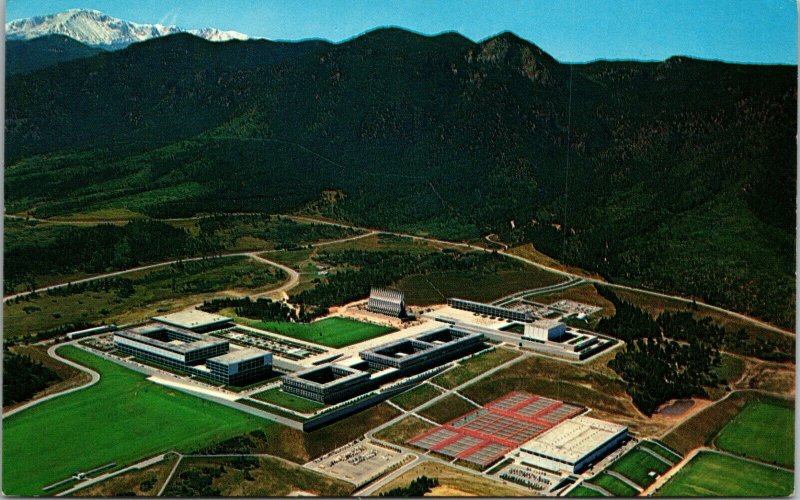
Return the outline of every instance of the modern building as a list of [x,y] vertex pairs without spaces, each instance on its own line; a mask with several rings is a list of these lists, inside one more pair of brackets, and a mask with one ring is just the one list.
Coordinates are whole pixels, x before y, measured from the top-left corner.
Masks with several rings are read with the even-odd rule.
[[347,360],[336,363],[329,363],[287,375],[282,378],[282,391],[324,403],[334,403],[360,395],[402,377],[420,373],[431,368],[438,366],[476,350],[482,346],[483,334],[459,328],[458,324],[444,327],[409,338],[381,345],[359,352],[359,358],[353,358],[347,366]]
[[565,324],[556,320],[546,319],[539,319],[530,324],[525,324],[522,338],[525,339],[545,341],[558,341],[567,334],[567,328]]
[[197,375],[219,383],[238,385],[258,379],[270,372],[272,367],[272,353],[252,348],[231,350],[227,340],[186,330],[154,324],[141,327],[115,332],[114,343],[119,350],[143,360],[159,364],[172,369]]
[[578,473],[600,460],[628,437],[628,428],[622,425],[596,419],[583,415],[566,420],[535,437],[521,446],[517,456],[518,462],[556,472]]
[[498,306],[456,298],[447,298],[447,305],[454,308],[468,311],[479,314],[527,323],[533,321],[534,317],[529,311],[519,311]]
[[328,404],[346,400],[370,389],[370,372],[333,364],[326,364],[282,377],[282,387],[283,391],[316,401]]
[[368,349],[359,353],[361,358],[368,362],[371,369],[394,368],[406,372],[426,369],[462,356],[472,350],[476,350],[482,343],[484,334],[460,328],[457,324],[444,327],[409,338],[399,340]]
[[209,313],[196,309],[190,309],[188,310],[151,318],[155,321],[170,326],[188,330],[199,333],[205,333],[234,326],[233,320],[228,317]]
[[381,314],[402,318],[406,316],[406,307],[404,298],[404,294],[402,291],[386,288],[373,287],[370,292],[370,296],[367,303],[367,310]]

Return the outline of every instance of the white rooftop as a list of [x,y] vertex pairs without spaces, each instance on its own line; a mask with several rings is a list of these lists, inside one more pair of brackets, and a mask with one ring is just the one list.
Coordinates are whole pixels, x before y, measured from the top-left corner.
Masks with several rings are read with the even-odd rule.
[[539,454],[565,461],[573,464],[603,445],[623,431],[628,427],[582,415],[564,421],[527,442],[522,446],[520,450]]
[[242,348],[244,349],[232,350],[225,354],[211,358],[213,360],[225,364],[234,363],[259,357],[269,353],[266,351],[255,348]]
[[555,319],[551,319],[541,318],[543,319],[538,319],[532,322],[532,326],[542,328],[549,329],[557,326],[561,324],[561,322]]
[[189,310],[151,318],[154,320],[163,323],[188,329],[200,328],[232,320],[225,316],[208,313],[197,309],[187,309]]

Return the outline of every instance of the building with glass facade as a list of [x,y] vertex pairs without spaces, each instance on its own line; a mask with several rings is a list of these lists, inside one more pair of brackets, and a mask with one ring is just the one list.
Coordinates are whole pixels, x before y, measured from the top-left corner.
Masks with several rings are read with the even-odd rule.
[[493,305],[456,298],[447,298],[447,305],[454,308],[494,317],[527,323],[533,321],[534,317],[531,312],[525,311],[519,311]]

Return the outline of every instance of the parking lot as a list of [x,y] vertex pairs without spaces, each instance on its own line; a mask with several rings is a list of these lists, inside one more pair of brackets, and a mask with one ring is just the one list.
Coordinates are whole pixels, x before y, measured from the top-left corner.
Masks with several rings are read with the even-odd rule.
[[360,485],[382,474],[388,469],[401,463],[406,456],[402,453],[373,444],[365,440],[355,441],[305,464],[306,467],[318,472],[345,480],[354,484]]

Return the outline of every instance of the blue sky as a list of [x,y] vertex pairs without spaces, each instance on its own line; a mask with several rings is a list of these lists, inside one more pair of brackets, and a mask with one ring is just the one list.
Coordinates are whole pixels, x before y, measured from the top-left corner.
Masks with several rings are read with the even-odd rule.
[[340,41],[380,26],[398,26],[427,34],[455,30],[476,41],[508,30],[536,44],[561,61],[579,62],[600,59],[662,60],[675,54],[737,62],[797,64],[797,6],[793,0],[463,0],[138,0],[7,0],[7,20],[58,12],[71,8],[92,8],[123,19],[143,23],[175,24],[185,28],[213,27],[239,31],[249,35],[281,40],[316,38]]

